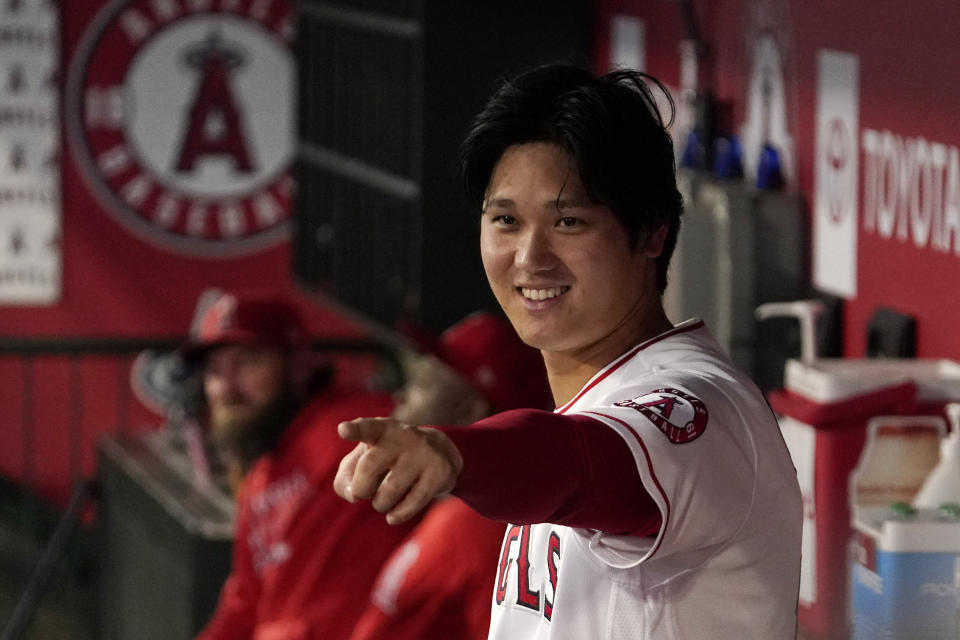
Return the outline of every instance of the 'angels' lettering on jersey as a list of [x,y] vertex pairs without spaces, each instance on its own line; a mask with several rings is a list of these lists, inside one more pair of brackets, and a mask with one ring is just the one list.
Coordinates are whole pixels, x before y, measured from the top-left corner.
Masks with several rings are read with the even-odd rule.
[[616,406],[633,408],[651,421],[673,444],[683,444],[693,441],[703,433],[708,421],[708,411],[703,402],[694,396],[674,388],[663,387],[631,400],[614,403]]
[[249,506],[247,532],[247,540],[256,574],[262,577],[267,569],[285,562],[291,555],[292,551],[286,537],[292,522],[312,492],[310,483],[300,470],[270,482],[263,490],[252,490],[248,500]]
[[[551,621],[558,577],[558,566],[561,552],[560,537],[556,532],[551,530],[545,545],[532,543],[531,536],[533,529],[531,525],[511,525],[506,532],[499,562],[496,584],[495,602],[499,606],[514,604],[543,616],[547,621]],[[516,575],[511,577],[513,567]]]

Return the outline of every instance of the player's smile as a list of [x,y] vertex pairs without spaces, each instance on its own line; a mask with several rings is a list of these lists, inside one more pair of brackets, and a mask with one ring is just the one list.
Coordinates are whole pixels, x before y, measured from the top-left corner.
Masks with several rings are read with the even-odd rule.
[[538,310],[545,309],[559,302],[559,298],[565,294],[570,290],[570,286],[536,287],[518,286],[515,290],[523,297],[526,308],[532,310]]

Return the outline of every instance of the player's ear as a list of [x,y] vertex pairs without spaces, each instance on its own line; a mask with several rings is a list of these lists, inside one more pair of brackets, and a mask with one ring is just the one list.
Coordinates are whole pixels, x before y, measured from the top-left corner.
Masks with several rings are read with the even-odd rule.
[[643,250],[646,256],[652,259],[659,257],[663,250],[668,229],[668,225],[661,225],[652,232],[645,240],[643,244]]

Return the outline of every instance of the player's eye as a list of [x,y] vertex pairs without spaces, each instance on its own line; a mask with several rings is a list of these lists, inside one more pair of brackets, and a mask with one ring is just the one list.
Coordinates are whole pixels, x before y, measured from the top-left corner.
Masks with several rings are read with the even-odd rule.
[[560,218],[557,222],[557,226],[561,228],[568,229],[573,229],[582,226],[583,222],[581,219],[573,216],[565,216]]
[[492,222],[497,225],[504,226],[511,226],[516,224],[516,218],[510,215],[505,214],[501,214],[493,217]]

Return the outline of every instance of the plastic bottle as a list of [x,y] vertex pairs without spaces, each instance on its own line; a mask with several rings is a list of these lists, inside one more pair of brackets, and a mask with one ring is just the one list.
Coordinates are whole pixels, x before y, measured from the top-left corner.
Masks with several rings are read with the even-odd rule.
[[951,430],[941,442],[940,447],[940,461],[927,478],[913,501],[913,507],[935,509],[947,504],[960,504],[960,403],[949,403],[946,408],[951,425]]
[[957,638],[960,638],[960,556],[955,560],[954,577],[955,596],[956,612],[956,623]]

